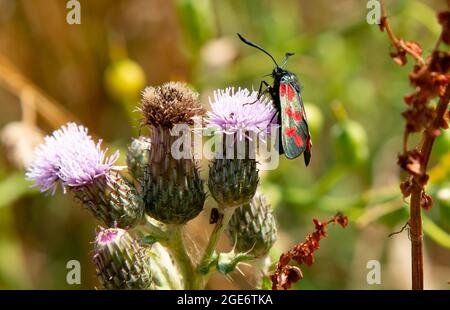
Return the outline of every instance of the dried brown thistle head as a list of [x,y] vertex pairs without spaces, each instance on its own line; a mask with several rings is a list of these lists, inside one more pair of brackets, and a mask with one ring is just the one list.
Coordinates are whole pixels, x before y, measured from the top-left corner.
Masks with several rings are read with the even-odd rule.
[[142,125],[148,125],[158,127],[171,128],[176,124],[184,124],[193,125],[194,121],[193,118],[197,116],[203,116],[206,111],[201,105],[198,99],[199,95],[188,87],[185,83],[177,82],[169,82],[157,87],[147,87],[142,94],[141,105],[139,109],[142,113],[144,117],[142,121]]

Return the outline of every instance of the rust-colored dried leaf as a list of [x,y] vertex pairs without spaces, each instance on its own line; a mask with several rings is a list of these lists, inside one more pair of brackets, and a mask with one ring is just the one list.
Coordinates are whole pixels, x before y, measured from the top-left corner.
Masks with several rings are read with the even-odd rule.
[[426,210],[430,210],[432,207],[433,201],[432,197],[423,191],[422,192],[421,199],[420,203],[421,207],[425,209]]
[[405,47],[406,48],[410,51],[415,55],[420,56],[422,56],[423,51],[419,43],[412,41],[403,41],[400,43],[403,43]]
[[416,96],[415,92],[414,94],[411,94],[404,96],[404,100],[407,105],[411,105],[413,102]]
[[395,52],[390,53],[391,58],[393,59],[395,63],[402,66],[406,64],[407,62],[406,52],[403,50],[402,50],[399,49]]
[[450,44],[450,11],[444,11],[438,13],[438,20],[440,24],[441,24],[443,29],[442,32],[442,41],[446,43],[446,44]]
[[387,18],[384,16],[383,15],[380,19],[379,27],[382,33],[383,31],[384,33],[385,27],[386,29]]
[[400,188],[404,198],[410,197],[412,189],[412,185],[409,179],[405,181],[400,183]]
[[417,176],[421,174],[421,167],[422,155],[416,150],[411,150],[413,151],[409,151],[405,154],[402,154],[398,156],[398,165],[405,170],[411,174],[415,176]]
[[303,278],[301,270],[299,267],[289,265],[290,261],[294,260],[300,265],[305,264],[309,266],[314,263],[314,256],[313,254],[315,250],[319,249],[319,241],[326,236],[326,226],[332,223],[345,227],[348,225],[348,218],[339,212],[333,218],[326,222],[322,222],[316,219],[312,219],[315,226],[315,231],[307,236],[304,242],[297,244],[290,250],[281,255],[274,272],[270,276],[272,283],[272,289],[276,290],[283,289],[285,290],[290,288],[292,284]]
[[444,115],[442,122],[440,126],[440,128],[447,129],[449,128],[448,121],[449,123],[450,117],[450,111],[447,111]]

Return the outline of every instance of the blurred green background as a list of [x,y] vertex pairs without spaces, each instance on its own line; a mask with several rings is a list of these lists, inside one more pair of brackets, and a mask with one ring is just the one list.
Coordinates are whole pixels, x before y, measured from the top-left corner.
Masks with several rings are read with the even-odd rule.
[[[170,80],[187,81],[200,93],[202,102],[208,107],[208,97],[214,89],[230,86],[258,87],[260,80],[273,69],[273,63],[263,54],[241,43],[234,34],[239,32],[264,47],[281,61],[286,51],[295,52],[286,68],[297,74],[303,86],[303,96],[310,121],[313,143],[313,158],[309,167],[305,169],[302,158],[291,162],[282,157],[278,170],[262,172],[262,187],[275,210],[279,225],[279,239],[272,253],[274,260],[313,229],[312,218],[326,219],[339,210],[349,216],[350,224],[346,229],[331,227],[329,236],[322,241],[313,266],[303,268],[304,278],[294,288],[301,289],[410,289],[410,249],[407,231],[389,238],[389,233],[399,230],[408,220],[408,210],[397,185],[404,176],[395,163],[401,147],[404,122],[400,114],[405,108],[402,97],[411,91],[407,76],[412,64],[400,68],[389,58],[390,46],[385,34],[366,22],[367,1],[355,0],[280,1],[156,0],[81,0],[81,25],[68,25],[66,21],[66,0],[0,0],[0,135],[2,149],[0,163],[0,289],[89,289],[98,286],[90,257],[91,245],[97,222],[68,197],[59,193],[52,197],[46,197],[29,188],[30,184],[24,180],[24,167],[31,158],[33,147],[47,134],[69,120],[75,120],[87,126],[95,136],[104,138],[111,148],[121,148],[121,163],[124,163],[126,145],[138,134],[139,115],[135,110],[141,90],[147,85],[157,85]],[[425,248],[425,288],[449,289],[450,276],[450,136],[448,131],[436,142],[430,167],[431,180],[427,189],[435,199],[432,211],[424,212]],[[435,17],[437,10],[445,8],[445,1],[387,0],[392,27],[398,36],[419,41],[427,55],[441,31]],[[249,278],[235,273],[233,282],[215,275],[207,288],[249,288]],[[189,224],[192,241],[203,246],[207,234],[205,220],[209,213]],[[81,261],[81,285],[67,285],[66,280],[66,263],[73,259]],[[381,285],[368,285],[366,263],[374,259],[381,262]],[[224,239],[222,247],[231,247]]]

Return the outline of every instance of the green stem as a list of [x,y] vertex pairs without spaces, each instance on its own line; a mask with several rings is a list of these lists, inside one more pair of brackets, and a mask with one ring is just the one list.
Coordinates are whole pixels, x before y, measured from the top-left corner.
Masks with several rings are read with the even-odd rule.
[[166,225],[151,218],[152,217],[145,216],[145,225],[139,226],[139,228],[141,231],[154,237],[159,241],[162,242],[166,241],[168,238],[168,230],[166,226]]
[[269,255],[264,256],[264,257],[254,260],[254,267],[256,271],[254,278],[255,282],[255,288],[258,289],[264,289],[263,284],[264,277],[268,277],[269,271],[269,269],[272,263]]
[[168,235],[167,246],[173,257],[182,276],[184,283],[184,288],[188,290],[191,289],[199,289],[196,273],[190,257],[187,252],[186,247],[184,241],[183,231],[184,225],[177,225],[168,225]]
[[211,264],[214,256],[216,247],[222,233],[227,226],[235,210],[235,207],[224,207],[222,214],[215,226],[212,232],[207,246],[205,250],[201,260],[198,266],[197,270],[200,275],[199,284],[203,287],[206,283],[210,269]]

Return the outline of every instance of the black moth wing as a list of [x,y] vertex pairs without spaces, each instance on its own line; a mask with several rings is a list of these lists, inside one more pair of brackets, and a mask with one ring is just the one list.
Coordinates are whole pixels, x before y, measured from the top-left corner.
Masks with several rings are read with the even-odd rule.
[[279,84],[279,97],[280,109],[279,114],[281,117],[281,132],[280,132],[283,151],[288,159],[293,159],[304,153],[305,164],[308,165],[310,161],[311,153],[311,139],[307,121],[306,113],[304,107],[301,94],[301,89],[297,79],[294,74],[288,73],[281,77]]

